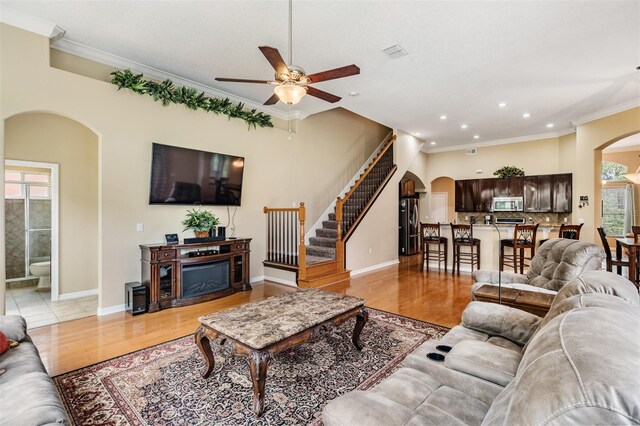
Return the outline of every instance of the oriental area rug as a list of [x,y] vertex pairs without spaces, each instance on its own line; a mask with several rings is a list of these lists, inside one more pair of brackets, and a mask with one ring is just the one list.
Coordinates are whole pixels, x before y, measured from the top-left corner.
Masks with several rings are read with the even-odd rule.
[[448,328],[369,308],[369,319],[360,336],[365,346],[361,352],[355,349],[351,341],[355,319],[346,322],[333,333],[278,354],[269,364],[266,386],[265,412],[261,418],[255,418],[252,406],[252,385],[247,362],[244,358],[233,358],[221,353],[215,353],[215,369],[208,379],[201,378],[204,362],[192,336],[187,336],[55,377],[54,380],[73,425],[294,425],[321,424],[322,409],[329,401],[354,389],[364,390],[373,386],[396,370],[405,356],[425,341],[442,337]]

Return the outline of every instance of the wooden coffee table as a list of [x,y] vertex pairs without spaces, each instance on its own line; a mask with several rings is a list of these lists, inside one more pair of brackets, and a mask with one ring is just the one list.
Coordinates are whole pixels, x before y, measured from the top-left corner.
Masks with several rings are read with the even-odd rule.
[[[502,304],[529,312],[535,315],[542,317],[546,315],[555,297],[555,294],[544,293],[503,287],[501,293]],[[474,292],[475,300],[486,302],[498,303],[499,299],[499,295],[498,286],[494,285],[483,285]]]
[[290,348],[335,331],[336,327],[350,318],[357,317],[352,336],[352,342],[359,351],[363,346],[360,340],[360,334],[369,317],[363,299],[312,289],[306,289],[207,315],[199,318],[200,325],[195,333],[196,343],[205,361],[204,379],[209,377],[214,367],[214,349],[233,355],[247,358],[253,385],[253,406],[256,416],[261,416],[264,411],[265,385],[267,374],[267,365],[274,355]]

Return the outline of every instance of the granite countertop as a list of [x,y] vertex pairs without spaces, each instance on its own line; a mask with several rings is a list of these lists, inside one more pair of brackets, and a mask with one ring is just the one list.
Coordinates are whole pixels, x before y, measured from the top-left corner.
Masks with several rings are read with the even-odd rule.
[[[545,228],[558,229],[561,224],[549,223],[544,222],[539,224],[539,229]],[[493,224],[477,223],[473,225],[475,229],[495,229]],[[500,228],[513,228],[516,224],[508,224],[503,223],[499,224],[494,224]],[[442,223],[440,226],[449,227],[451,225]]]

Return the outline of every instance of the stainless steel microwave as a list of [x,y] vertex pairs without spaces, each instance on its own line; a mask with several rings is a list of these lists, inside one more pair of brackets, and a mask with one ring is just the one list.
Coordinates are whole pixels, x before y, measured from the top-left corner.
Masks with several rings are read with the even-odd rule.
[[523,197],[493,197],[492,210],[494,212],[516,212],[523,211],[524,204]]

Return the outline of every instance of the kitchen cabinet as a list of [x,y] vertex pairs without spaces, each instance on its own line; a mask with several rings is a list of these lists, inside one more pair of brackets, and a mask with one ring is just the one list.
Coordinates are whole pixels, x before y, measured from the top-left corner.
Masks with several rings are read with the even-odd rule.
[[572,176],[571,172],[566,174],[562,174],[552,175],[551,183],[552,189],[552,211],[555,213],[568,213],[572,212]]
[[455,181],[455,212],[492,212],[493,197],[524,197],[524,212],[535,213],[570,213],[572,208],[572,174],[544,175],[506,178],[476,179],[459,180]]
[[495,181],[494,184],[493,197],[523,197],[523,189],[524,177],[512,177],[510,178],[504,178],[492,179]]
[[552,175],[541,175],[539,176],[528,176],[523,178],[523,189],[524,211],[533,213],[542,212],[551,212],[551,185]]

